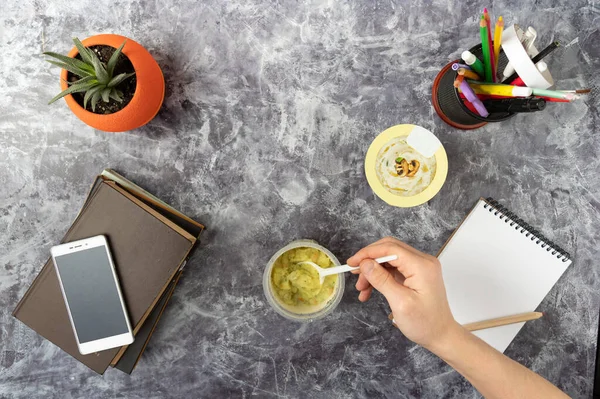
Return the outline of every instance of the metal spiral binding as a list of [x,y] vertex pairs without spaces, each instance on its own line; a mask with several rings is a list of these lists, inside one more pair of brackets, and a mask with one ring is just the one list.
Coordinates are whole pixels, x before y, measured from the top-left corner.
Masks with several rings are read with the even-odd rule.
[[499,215],[500,220],[503,220],[518,231],[523,234],[532,241],[544,248],[553,255],[565,262],[569,261],[571,258],[569,253],[565,251],[556,244],[545,237],[541,233],[498,202],[488,197],[483,207],[495,215]]

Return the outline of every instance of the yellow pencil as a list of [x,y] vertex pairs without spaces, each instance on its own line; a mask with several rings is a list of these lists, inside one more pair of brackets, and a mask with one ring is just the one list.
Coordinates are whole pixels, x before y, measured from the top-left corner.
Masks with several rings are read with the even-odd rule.
[[495,67],[496,72],[498,70],[497,66],[498,66],[499,55],[501,46],[502,32],[503,32],[504,24],[503,18],[504,17],[500,16],[496,24],[494,32],[494,50],[496,69]]
[[524,87],[500,84],[481,84],[480,82],[474,81],[473,83],[469,82],[472,89],[476,94],[480,94],[501,96],[510,97],[528,97],[533,94],[533,90],[528,87]]

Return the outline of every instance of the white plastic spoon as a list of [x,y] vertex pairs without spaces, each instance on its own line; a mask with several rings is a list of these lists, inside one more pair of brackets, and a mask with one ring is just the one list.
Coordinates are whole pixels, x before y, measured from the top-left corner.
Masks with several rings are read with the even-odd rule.
[[[319,266],[313,262],[309,261],[302,261],[297,264],[307,264],[313,267],[318,273],[320,277],[320,284],[322,285],[325,277],[330,275],[343,273],[359,269],[359,267],[352,267],[348,265],[344,265],[327,268],[323,268]],[[375,261],[380,264],[398,259],[396,255],[387,256],[375,259]]]

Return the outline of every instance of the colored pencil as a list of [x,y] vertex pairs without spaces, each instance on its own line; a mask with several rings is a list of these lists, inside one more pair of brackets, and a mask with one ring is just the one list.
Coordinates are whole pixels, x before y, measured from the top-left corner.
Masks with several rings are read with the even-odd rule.
[[548,102],[571,102],[570,100],[564,99],[554,98],[542,96],[535,96],[535,98],[538,98],[546,100]]
[[503,17],[501,15],[496,23],[494,34],[494,40],[493,44],[494,46],[495,68],[497,75],[498,69],[498,61],[499,63],[502,36],[504,25]]
[[463,76],[466,78],[476,80],[481,80],[480,76],[478,75],[474,72],[473,71],[462,68],[459,68],[457,71],[458,74]]
[[490,55],[491,54],[487,34],[487,25],[484,17],[482,14],[480,21],[480,36],[482,44],[483,58],[483,62],[485,69],[485,73],[484,80],[488,82],[493,82],[492,75],[492,71]]
[[496,82],[496,69],[495,58],[493,50],[492,36],[491,25],[491,19],[486,7],[483,11],[484,18],[486,22],[487,36],[488,43],[490,51],[490,63],[492,71],[492,82]]
[[[539,319],[544,315],[540,312],[530,312],[526,313],[498,318],[471,323],[465,324],[462,326],[469,331],[475,331],[495,327],[512,324]],[[393,313],[389,313],[388,319],[391,320],[393,325],[397,328],[397,325],[394,318]]]
[[521,314],[510,316],[487,320],[468,324],[464,324],[463,327],[469,331],[474,331],[496,327],[528,321],[539,319],[544,315],[540,312],[530,312]]

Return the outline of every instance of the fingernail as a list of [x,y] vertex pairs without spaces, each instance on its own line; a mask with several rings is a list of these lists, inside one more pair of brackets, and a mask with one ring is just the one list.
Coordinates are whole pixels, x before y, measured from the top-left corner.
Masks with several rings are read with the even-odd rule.
[[372,260],[368,259],[362,262],[360,266],[361,268],[361,272],[366,273],[364,274],[369,275],[372,271],[377,263]]

